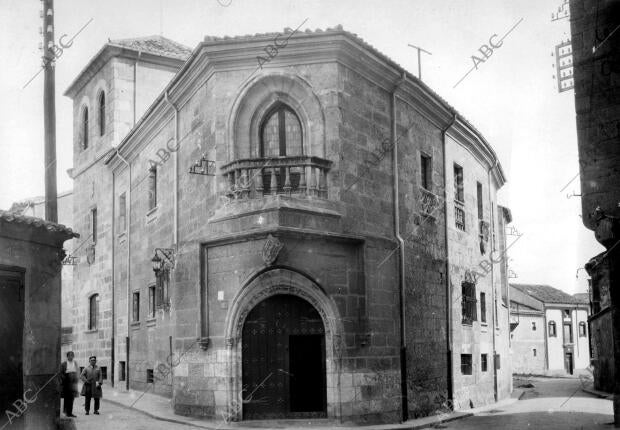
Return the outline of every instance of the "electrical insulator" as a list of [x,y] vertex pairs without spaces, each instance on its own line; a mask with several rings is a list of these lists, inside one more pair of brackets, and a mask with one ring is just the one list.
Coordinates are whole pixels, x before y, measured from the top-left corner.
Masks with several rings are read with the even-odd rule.
[[47,28],[47,32],[49,33],[53,33],[53,27],[52,25],[48,25]]
[[53,16],[53,13],[51,8],[48,8],[47,12],[47,16]]

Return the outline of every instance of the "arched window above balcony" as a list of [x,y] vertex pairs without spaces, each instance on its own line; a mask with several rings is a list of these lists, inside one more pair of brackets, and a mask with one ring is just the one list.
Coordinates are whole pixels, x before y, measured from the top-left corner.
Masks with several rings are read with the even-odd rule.
[[267,157],[290,156],[303,155],[302,128],[301,123],[298,117],[290,107],[283,103],[278,103],[268,111],[260,127],[260,157]]

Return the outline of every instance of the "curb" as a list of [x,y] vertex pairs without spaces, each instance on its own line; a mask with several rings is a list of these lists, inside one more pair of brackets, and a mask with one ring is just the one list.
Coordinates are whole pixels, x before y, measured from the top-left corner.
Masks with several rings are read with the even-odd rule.
[[[366,425],[350,426],[345,426],[331,427],[333,428],[345,430],[358,429],[370,429],[379,428],[382,430],[413,430],[430,428],[438,424],[447,423],[476,415],[477,412],[462,412],[458,411],[453,413],[449,416],[444,418],[432,417],[436,419],[430,419],[431,417],[420,418],[419,420],[422,421],[429,418],[429,421],[420,423],[408,422],[390,425],[381,424],[377,426],[373,425],[365,426]],[[229,425],[225,427],[220,425],[216,427],[208,426],[198,422],[189,422],[179,419],[170,418],[159,416],[143,410],[130,406],[118,401],[105,398],[101,399],[105,401],[123,408],[137,412],[156,420],[200,428],[210,430],[216,430],[229,429],[242,430],[246,429],[251,430],[255,430],[255,428],[245,427],[236,423],[232,426]],[[315,428],[328,429],[329,427],[313,427]],[[312,430],[312,427],[308,427],[308,430]]]
[[586,388],[582,388],[582,391],[586,393],[590,394],[602,399],[613,399],[613,394],[609,394],[604,392],[598,391],[591,389]]
[[201,424],[191,423],[181,420],[171,418],[167,418],[152,414],[143,410],[133,407],[125,405],[124,403],[106,398],[101,399],[105,401],[111,403],[120,407],[140,413],[149,417],[156,420],[168,422],[202,428],[210,430],[218,430],[222,427],[207,427]]

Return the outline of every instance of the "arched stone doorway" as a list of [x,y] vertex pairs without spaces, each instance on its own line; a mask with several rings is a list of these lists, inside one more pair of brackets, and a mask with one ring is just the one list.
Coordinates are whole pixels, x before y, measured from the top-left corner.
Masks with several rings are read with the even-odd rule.
[[[336,305],[325,293],[319,285],[306,275],[286,268],[273,268],[250,276],[247,282],[234,298],[226,320],[226,342],[229,348],[228,355],[228,371],[230,376],[227,392],[226,402],[224,406],[228,416],[234,421],[241,421],[248,404],[242,401],[248,397],[254,388],[244,391],[242,365],[244,357],[243,350],[243,330],[249,314],[263,301],[273,296],[282,295],[299,298],[308,303],[320,316],[324,330],[324,356],[327,399],[326,414],[327,418],[338,418],[341,413],[339,406],[340,400],[339,380],[340,358],[343,349],[342,338],[343,328]],[[256,400],[260,397],[251,396]]]
[[325,329],[321,317],[315,308],[304,299],[291,295],[278,294],[270,297],[257,304],[250,312],[245,321],[242,333],[242,353],[243,419],[260,419],[326,417]]

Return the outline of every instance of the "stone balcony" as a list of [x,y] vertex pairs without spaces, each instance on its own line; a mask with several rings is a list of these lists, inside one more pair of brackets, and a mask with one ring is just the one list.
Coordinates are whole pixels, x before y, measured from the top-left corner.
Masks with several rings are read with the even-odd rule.
[[327,174],[333,162],[329,160],[313,156],[283,156],[279,157],[244,159],[236,160],[225,165],[221,169],[226,183],[224,192],[214,214],[209,220],[213,235],[239,233],[258,229],[288,227],[301,229],[336,232],[340,231],[341,209],[338,202],[328,198]]
[[240,200],[260,198],[265,196],[288,195],[311,196],[326,199],[328,195],[327,182],[327,174],[332,162],[318,157],[310,156],[283,156],[279,157],[246,159],[234,161],[223,166],[222,170],[228,185],[226,195],[230,200]]

